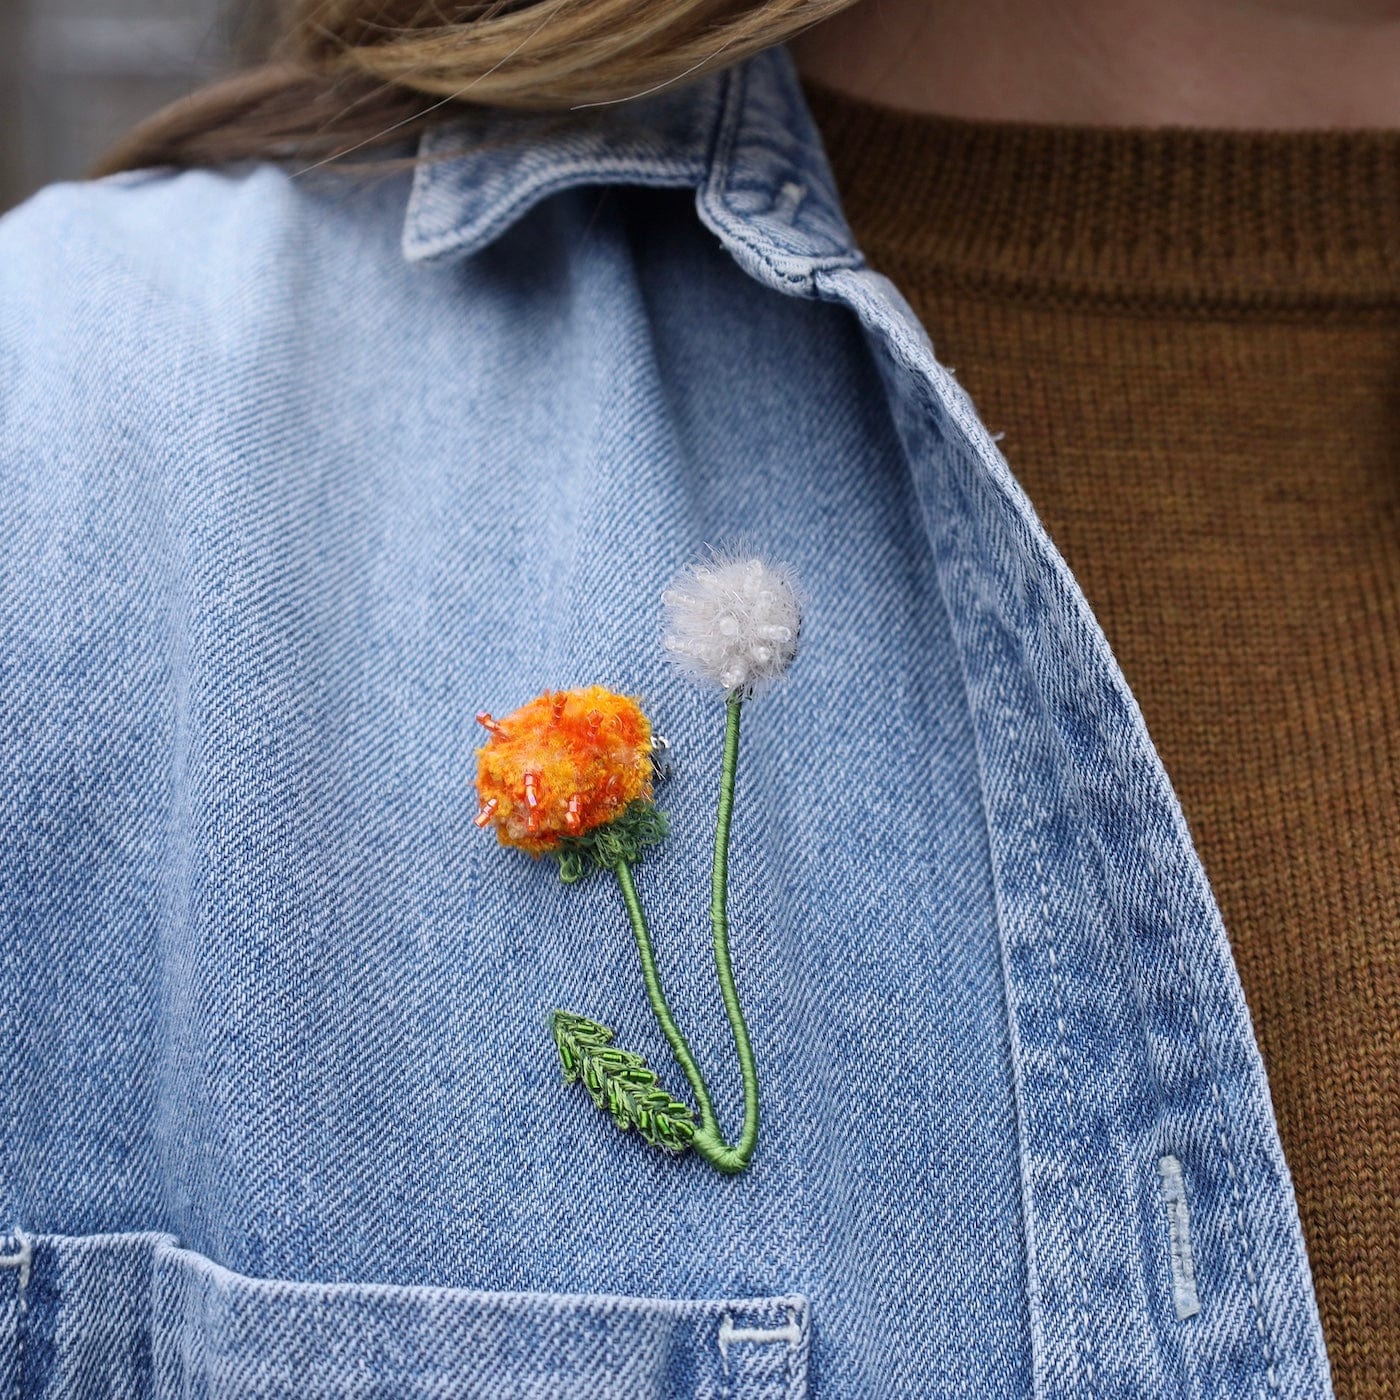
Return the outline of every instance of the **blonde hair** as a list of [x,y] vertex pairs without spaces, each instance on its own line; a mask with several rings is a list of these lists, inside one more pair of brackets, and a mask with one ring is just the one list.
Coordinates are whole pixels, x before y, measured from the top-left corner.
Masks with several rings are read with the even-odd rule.
[[787,39],[855,2],[851,0],[491,0],[454,4],[449,0],[287,0],[270,62],[181,99],[141,125],[105,156],[95,174],[156,165],[211,165],[252,157],[319,163],[403,137],[459,103],[554,111],[626,101],[690,81]]

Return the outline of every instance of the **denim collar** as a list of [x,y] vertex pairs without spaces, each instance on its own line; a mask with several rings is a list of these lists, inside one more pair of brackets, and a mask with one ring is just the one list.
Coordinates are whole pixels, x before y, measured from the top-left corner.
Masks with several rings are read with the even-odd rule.
[[794,65],[785,48],[775,47],[691,84],[627,102],[555,115],[480,108],[432,127],[422,138],[403,235],[403,255],[413,263],[440,263],[468,256],[487,245],[548,195],[570,187],[619,185],[695,188],[697,213],[748,271],[767,284],[800,294],[817,295],[814,280],[819,271],[862,263],[844,216],[818,131],[807,108]]

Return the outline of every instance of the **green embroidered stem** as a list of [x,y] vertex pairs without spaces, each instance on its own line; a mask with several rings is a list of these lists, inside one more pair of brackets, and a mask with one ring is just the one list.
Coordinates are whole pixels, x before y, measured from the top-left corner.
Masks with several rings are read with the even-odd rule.
[[686,1040],[676,1023],[662,988],[650,934],[629,864],[624,861],[617,864],[614,869],[625,903],[640,957],[647,996],[655,1016],[691,1088],[700,1111],[701,1132],[717,1135],[717,1123],[707,1086]]
[[744,1120],[738,1144],[730,1149],[716,1133],[713,1156],[701,1140],[710,1124],[703,1122],[694,1146],[722,1171],[741,1171],[747,1166],[756,1145],[759,1129],[759,1106],[757,1072],[749,1036],[734,980],[729,945],[727,910],[728,847],[738,758],[742,694],[737,690],[729,695],[712,868],[711,915],[715,961],[723,999],[741,1068],[744,1098]]
[[737,766],[742,698],[737,691],[727,701],[727,716],[712,872],[711,911],[714,956],[722,996],[740,1064],[744,1096],[744,1120],[738,1144],[730,1146],[721,1131],[703,1075],[686,1040],[675,1021],[662,988],[650,935],[629,863],[621,860],[613,867],[623,895],[639,953],[647,995],[654,1014],[694,1094],[699,1110],[700,1124],[690,1144],[716,1169],[729,1174],[744,1171],[751,1159],[760,1129],[757,1072],[748,1032],[734,980],[729,946],[727,908],[728,848]]

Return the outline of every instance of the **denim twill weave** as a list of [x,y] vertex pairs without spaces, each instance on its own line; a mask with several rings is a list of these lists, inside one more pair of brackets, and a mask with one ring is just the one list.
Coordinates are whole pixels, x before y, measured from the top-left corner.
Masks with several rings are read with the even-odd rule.
[[[48,191],[0,223],[0,956],[6,1032],[0,1043],[0,1387],[21,1395],[359,1395],[814,1397],[1324,1397],[1331,1392],[1302,1238],[1245,1004],[1208,887],[1136,707],[1085,603],[976,415],[895,289],[854,248],[787,54],[779,48],[682,90],[557,122],[486,112],[438,128],[413,176],[297,180],[272,167],[131,177]],[[574,889],[471,829],[476,710],[506,711],[544,688],[600,683],[641,696],[676,757],[662,796],[674,834],[637,869],[672,1001],[731,1125],[741,1097],[708,959],[705,907],[722,716],[662,658],[658,594],[702,544],[740,538],[797,567],[810,600],[798,662],[747,719],[731,858],[733,949],[764,1088],[764,1133],[751,1171],[735,1179],[652,1153],[559,1083],[545,1021],[554,1006],[587,1006],[669,1075],[668,1049],[647,1012],[616,889],[600,878]],[[1179,1317],[1184,1220],[1199,1311]],[[1185,1213],[1168,1210],[1159,1162],[1179,1161]]]

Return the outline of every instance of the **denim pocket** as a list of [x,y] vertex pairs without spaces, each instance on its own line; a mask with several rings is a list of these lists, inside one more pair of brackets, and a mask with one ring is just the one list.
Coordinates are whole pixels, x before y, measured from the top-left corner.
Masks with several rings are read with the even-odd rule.
[[537,1293],[497,1293],[441,1287],[258,1280],[234,1274],[161,1234],[22,1238],[6,1257],[25,1261],[0,1271],[0,1289],[9,1290],[11,1307],[0,1306],[0,1375],[10,1368],[21,1396],[118,1396],[157,1400],[192,1397],[463,1397],[485,1400],[583,1400],[804,1400],[807,1388],[808,1308],[803,1297],[699,1301]]

